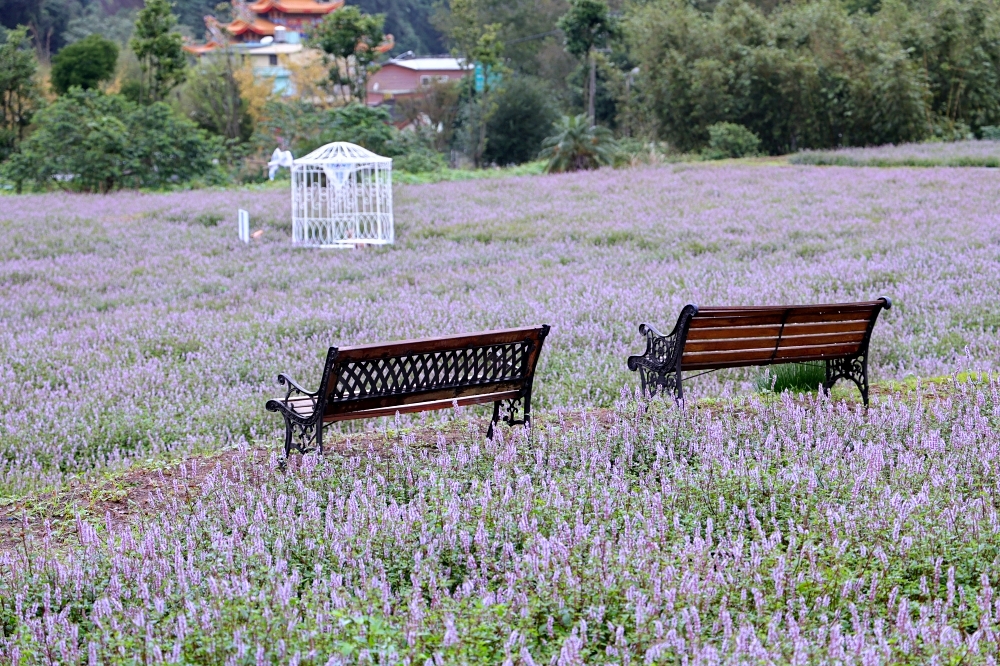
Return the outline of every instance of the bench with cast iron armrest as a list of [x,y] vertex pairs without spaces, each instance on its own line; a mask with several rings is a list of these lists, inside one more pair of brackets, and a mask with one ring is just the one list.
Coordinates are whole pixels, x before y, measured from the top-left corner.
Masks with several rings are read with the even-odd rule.
[[682,372],[707,372],[724,368],[821,361],[825,363],[824,393],[828,391],[838,379],[854,381],[860,390],[864,404],[868,405],[869,390],[867,365],[870,339],[879,312],[891,309],[891,299],[883,297],[874,301],[836,304],[763,307],[700,307],[690,304],[684,307],[673,330],[667,335],[659,334],[649,323],[639,326],[640,335],[646,337],[647,347],[644,355],[628,357],[629,370],[639,371],[643,391],[653,395],[660,390],[672,391],[678,400],[683,399]]
[[491,439],[505,402],[506,414],[502,420],[510,425],[530,424],[531,394],[535,369],[549,326],[539,326],[434,338],[329,349],[318,390],[310,392],[283,373],[278,376],[278,383],[288,387],[284,398],[266,401],[266,410],[281,413],[285,420],[285,456],[294,448],[304,453],[314,448],[323,451],[323,426],[335,422],[493,402],[494,410],[487,436]]

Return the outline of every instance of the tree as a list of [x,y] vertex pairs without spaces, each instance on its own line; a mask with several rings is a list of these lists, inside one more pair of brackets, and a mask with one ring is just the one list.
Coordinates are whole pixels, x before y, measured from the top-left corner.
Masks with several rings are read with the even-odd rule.
[[493,96],[494,81],[499,79],[505,71],[502,57],[504,46],[498,35],[502,27],[499,23],[482,24],[480,18],[483,13],[482,0],[451,0],[449,20],[446,25],[449,38],[453,45],[452,53],[463,60],[467,66],[481,68],[483,77],[482,90],[476,90],[475,76],[467,76],[469,88],[469,101],[462,110],[461,117],[463,143],[475,166],[481,166],[487,143],[486,127],[495,108]]
[[6,159],[11,152],[16,149],[32,119],[33,114],[40,105],[41,99],[36,79],[38,64],[36,56],[31,47],[26,28],[21,27],[10,31],[0,28],[0,161]]
[[441,53],[443,49],[441,35],[431,23],[431,15],[437,2],[433,0],[352,0],[351,4],[357,6],[360,10],[369,14],[382,14],[386,16],[385,30],[394,35],[395,52],[400,53],[410,51],[421,54]]
[[399,99],[394,111],[416,127],[422,127],[425,123],[434,133],[434,148],[442,152],[447,150],[454,134],[455,125],[460,109],[460,101],[462,90],[462,83],[454,80],[443,82],[436,81],[427,86],[422,87],[421,94]]
[[20,148],[0,170],[5,177],[16,182],[32,181],[42,189],[57,184],[65,189],[87,192],[107,192],[123,187],[160,187],[208,173],[219,154],[221,140],[210,138],[190,121],[174,113],[170,107],[162,102],[139,106],[120,95],[107,95],[95,90],[73,89],[35,116],[35,131],[21,143]]
[[573,55],[581,58],[586,57],[588,61],[590,70],[588,87],[588,110],[587,115],[591,124],[595,124],[596,63],[593,49],[606,47],[610,39],[616,36],[618,32],[617,21],[611,16],[607,4],[602,0],[572,0],[570,9],[558,22],[558,27],[564,33],[566,50]]
[[332,142],[343,141],[354,143],[379,154],[387,154],[389,144],[394,138],[396,131],[391,124],[391,117],[388,110],[382,107],[369,107],[356,102],[345,106],[329,110],[323,122],[323,127],[316,147]]
[[486,124],[487,141],[484,156],[484,161],[502,166],[527,162],[535,158],[549,134],[558,114],[550,99],[551,95],[545,86],[536,80],[522,76],[509,78],[497,93],[496,108]]
[[134,34],[129,44],[140,62],[143,74],[142,87],[139,98],[145,102],[161,101],[171,89],[183,81],[185,74],[186,60],[182,47],[182,36],[173,30],[177,23],[177,19],[171,11],[169,0],[146,0],[145,6],[138,14]]
[[240,86],[236,76],[231,49],[225,48],[202,58],[198,66],[193,69],[181,91],[181,105],[186,111],[186,115],[204,129],[228,139],[245,142],[253,132],[253,122],[249,114],[248,104],[241,94]]
[[617,150],[617,146],[610,131],[606,128],[589,124],[586,116],[582,114],[575,116],[563,116],[555,127],[556,133],[545,140],[540,157],[549,160],[545,171],[552,173],[592,169],[612,164]]
[[385,40],[383,29],[385,16],[380,14],[372,16],[363,13],[354,6],[347,6],[326,16],[316,27],[310,39],[311,43],[333,57],[333,65],[329,75],[331,82],[340,87],[341,91],[346,91],[345,100],[355,98],[363,104],[366,102],[368,76],[378,69],[376,61],[379,55],[378,48]]
[[112,78],[116,69],[118,54],[118,45],[98,34],[93,34],[63,48],[52,60],[51,80],[53,87],[58,94],[65,94],[71,87],[76,86],[86,89],[96,88],[99,84]]
[[47,63],[51,53],[58,51],[66,42],[64,33],[70,21],[80,8],[79,0],[0,0],[0,24],[11,29],[22,25],[26,27],[35,47],[40,60]]

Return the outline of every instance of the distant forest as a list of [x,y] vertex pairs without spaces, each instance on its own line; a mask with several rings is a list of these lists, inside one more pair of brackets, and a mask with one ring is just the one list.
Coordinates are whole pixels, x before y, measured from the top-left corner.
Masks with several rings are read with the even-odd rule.
[[[28,26],[42,58],[46,59],[66,45],[95,32],[122,43],[128,40],[136,11],[143,6],[142,0],[0,0],[0,24],[7,28],[23,25]],[[434,9],[434,0],[348,0],[366,13],[384,13],[386,17],[385,31],[394,35],[396,44],[393,54],[411,50],[419,55],[438,54],[446,51],[442,38],[431,22]],[[205,33],[204,16],[211,13],[225,20],[229,12],[216,10],[220,0],[174,0],[173,5],[183,33],[200,40]]]

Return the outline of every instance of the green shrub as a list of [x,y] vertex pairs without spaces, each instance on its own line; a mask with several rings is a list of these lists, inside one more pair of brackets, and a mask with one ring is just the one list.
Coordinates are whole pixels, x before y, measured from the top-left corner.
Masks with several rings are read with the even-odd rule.
[[719,122],[708,127],[709,139],[708,148],[703,151],[703,158],[712,160],[718,159],[748,157],[759,155],[761,140],[756,134],[742,125],[728,122]]
[[96,33],[65,47],[52,59],[51,81],[56,93],[65,94],[73,86],[89,89],[96,88],[100,82],[109,80],[114,74],[116,68],[119,48],[116,43]]
[[33,181],[36,187],[45,188],[57,183],[65,189],[87,192],[107,192],[118,188],[157,187],[188,181],[211,172],[221,149],[221,140],[209,137],[189,120],[177,115],[163,102],[141,107],[119,95],[107,95],[95,90],[74,88],[35,116],[36,130],[20,146],[19,151],[0,167],[0,174],[14,182]]
[[1000,126],[988,125],[980,128],[981,135],[983,140],[1000,141]]
[[486,124],[487,142],[483,157],[485,162],[503,166],[520,164],[533,160],[541,149],[543,142],[549,134],[553,123],[558,117],[558,112],[552,103],[551,91],[535,80],[525,77],[514,77],[504,83],[496,98],[496,107]]
[[435,172],[445,168],[447,165],[442,155],[432,150],[425,149],[421,149],[393,158],[393,169],[408,173],[426,173]]
[[755,383],[758,391],[781,393],[785,391],[802,392],[816,391],[825,380],[825,367],[821,365],[805,363],[794,363],[771,366],[766,369],[755,378]]
[[328,143],[342,141],[356,144],[381,155],[388,154],[388,144],[395,138],[396,130],[391,124],[391,117],[387,109],[380,107],[369,107],[356,103],[326,111],[321,132],[317,140],[311,147],[303,146],[303,154]]
[[544,141],[540,157],[547,160],[546,172],[555,173],[597,168],[613,164],[619,148],[608,128],[591,125],[584,114],[575,116],[563,116],[554,126],[555,133]]

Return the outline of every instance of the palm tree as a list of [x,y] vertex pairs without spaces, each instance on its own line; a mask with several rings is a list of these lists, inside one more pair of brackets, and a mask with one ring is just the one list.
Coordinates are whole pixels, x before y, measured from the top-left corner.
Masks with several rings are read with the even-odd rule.
[[549,160],[546,171],[552,173],[592,169],[612,164],[617,150],[617,145],[609,129],[589,124],[586,114],[574,116],[563,116],[555,125],[556,133],[543,141],[540,157]]

